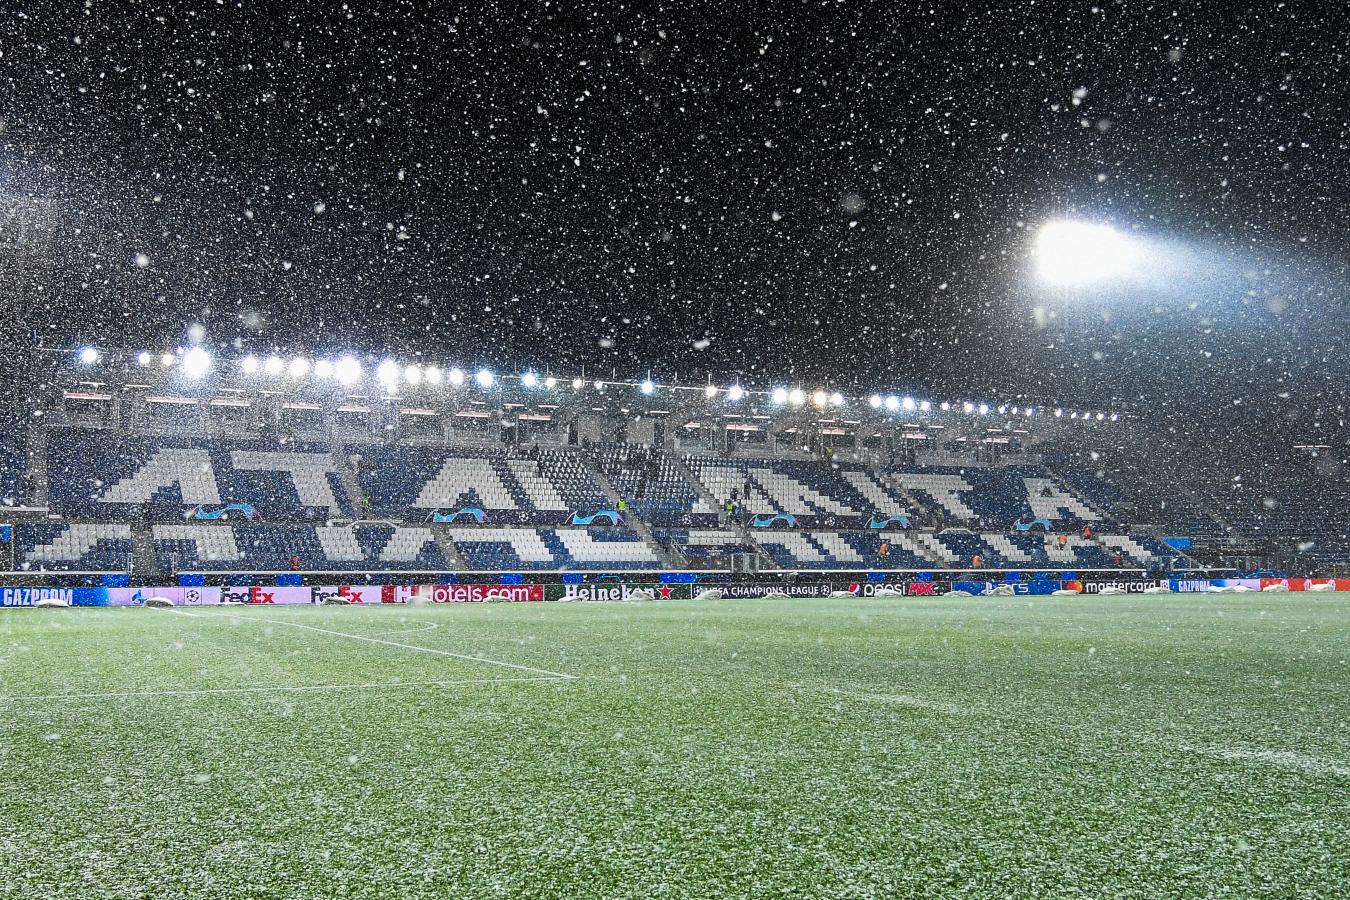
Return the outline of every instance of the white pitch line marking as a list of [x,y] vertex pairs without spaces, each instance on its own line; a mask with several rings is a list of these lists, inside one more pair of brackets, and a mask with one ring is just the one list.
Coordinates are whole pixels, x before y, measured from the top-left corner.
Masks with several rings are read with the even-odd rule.
[[846,696],[866,702],[891,704],[930,711],[952,716],[967,716],[973,711],[968,707],[953,703],[901,694],[888,694],[868,693],[836,688],[825,687],[821,689],[829,693]]
[[385,636],[410,633],[418,633],[438,629],[439,623],[431,622],[416,626],[388,631],[378,632],[373,633],[377,636]]
[[[299,628],[333,636],[344,637],[356,640],[445,657],[477,662],[543,675],[558,679],[574,679],[579,676],[482,657],[397,642],[375,637],[331,630],[301,623],[250,616],[231,615],[233,618]],[[197,618],[204,617],[197,613],[190,613],[179,610],[173,610],[176,614]]]
[[576,676],[552,677],[539,676],[535,677],[522,676],[480,679],[325,684],[311,685],[286,685],[207,689],[182,689],[112,692],[71,693],[32,695],[0,696],[0,703],[27,701],[66,700],[127,699],[161,697],[185,697],[284,692],[314,692],[334,690],[354,690],[512,683],[541,683],[574,680]]
[[1184,752],[1195,753],[1223,760],[1260,763],[1281,768],[1294,769],[1315,775],[1333,775],[1341,777],[1350,777],[1350,767],[1292,751],[1283,751],[1264,749],[1253,749],[1230,747],[1200,747],[1188,745],[1183,745],[1178,748]]

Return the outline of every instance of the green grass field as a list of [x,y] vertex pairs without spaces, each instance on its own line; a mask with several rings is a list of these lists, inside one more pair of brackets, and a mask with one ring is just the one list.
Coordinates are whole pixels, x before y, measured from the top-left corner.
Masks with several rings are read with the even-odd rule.
[[706,603],[464,605],[452,607],[4,610],[0,617],[0,898],[763,897],[1047,896],[1346,897],[1350,888],[1350,595],[740,601]]

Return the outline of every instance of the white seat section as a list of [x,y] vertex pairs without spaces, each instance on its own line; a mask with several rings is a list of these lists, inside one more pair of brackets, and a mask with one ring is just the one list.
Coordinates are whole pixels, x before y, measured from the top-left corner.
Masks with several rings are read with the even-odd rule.
[[448,531],[450,539],[456,543],[505,543],[511,545],[514,553],[524,562],[532,562],[555,563],[555,558],[536,530],[527,528],[453,528]]
[[748,473],[768,492],[770,499],[787,512],[796,515],[834,514],[839,515],[858,515],[857,511],[811,488],[792,477],[767,468],[751,468]]
[[161,488],[178,485],[184,504],[220,504],[220,496],[208,451],[197,449],[163,448],[154,452],[135,472],[111,485],[96,501],[103,503],[146,503]]
[[808,533],[829,555],[841,562],[864,562],[863,558],[853,547],[846,543],[838,533],[817,531]]
[[744,489],[747,479],[745,472],[731,463],[709,462],[704,465],[699,476],[704,486],[720,505],[730,500],[732,489],[737,491],[738,501],[742,508],[752,514],[771,514],[779,511],[763,488],[752,482],[749,498],[744,495]]
[[916,533],[913,537],[914,542],[922,548],[920,556],[948,565],[955,563],[958,559],[958,555],[939,541],[936,535],[925,533]]
[[908,510],[903,502],[888,491],[885,486],[868,472],[859,470],[844,470],[841,474],[844,480],[852,486],[865,498],[870,502],[877,511],[885,515],[908,514]]
[[828,557],[816,547],[807,541],[803,534],[792,532],[771,532],[757,538],[760,544],[780,546],[787,551],[794,561],[803,565],[828,562]]
[[583,529],[559,529],[555,533],[569,554],[578,562],[643,562],[658,563],[661,561],[642,540],[620,541],[595,540],[589,532]]
[[485,509],[502,510],[517,510],[518,505],[488,459],[451,457],[445,460],[436,476],[425,484],[412,506],[416,508],[439,508],[454,506],[461,495],[474,491],[481,500]]
[[416,561],[425,546],[429,543],[435,544],[434,535],[428,527],[396,527],[380,553],[379,560],[386,562],[401,562]]
[[62,562],[77,561],[93,550],[100,540],[131,540],[131,530],[129,524],[73,524],[60,531],[46,544],[37,545],[24,556],[26,560],[32,562]]
[[[1101,518],[1080,499],[1059,487],[1055,481],[1049,478],[1025,477],[1024,481],[1030,506],[1035,516],[1053,520],[1061,518],[1061,511],[1069,513],[1067,518],[1075,518],[1087,521],[1097,521]],[[1050,496],[1041,495],[1048,487]]]
[[1090,546],[1091,542],[1076,535],[1067,535],[1064,547],[1060,548],[1057,535],[1043,534],[1047,554],[1052,561],[1066,563],[1077,563],[1077,557],[1073,551],[1075,547]]
[[177,525],[157,524],[152,526],[152,540],[157,541],[190,541],[194,543],[197,556],[204,561],[241,561],[243,557],[238,548],[232,528],[226,527],[202,525]]
[[329,526],[315,527],[319,542],[327,559],[336,562],[353,562],[364,561],[365,558],[354,530],[349,527]]
[[1116,535],[1098,536],[1099,542],[1106,547],[1119,549],[1126,557],[1141,563],[1147,563],[1157,558],[1157,554],[1152,552],[1128,536]]
[[881,533],[880,538],[890,544],[893,549],[897,548],[905,550],[922,559],[933,561],[949,561],[956,557],[948,552],[950,559],[935,555],[935,551],[928,547],[921,545],[912,538],[910,534],[903,532],[887,531]]
[[975,511],[962,500],[958,493],[974,491],[972,486],[959,476],[950,474],[912,473],[897,473],[894,478],[907,490],[917,490],[927,494],[944,509],[947,514],[963,519],[972,519],[976,517]]
[[1025,563],[1031,562],[1035,559],[1034,555],[1013,543],[1007,535],[992,533],[980,534],[980,539],[995,550],[998,555],[1011,562]]
[[326,474],[337,471],[330,454],[324,453],[300,453],[253,451],[232,451],[230,457],[232,466],[239,471],[276,471],[290,473],[302,506],[338,509],[338,503]]
[[687,545],[702,546],[713,546],[736,545],[744,542],[735,532],[709,530],[688,532]]
[[567,511],[568,507],[552,481],[542,473],[538,462],[533,460],[508,460],[507,464],[511,473],[518,481],[530,502],[539,510],[550,511]]

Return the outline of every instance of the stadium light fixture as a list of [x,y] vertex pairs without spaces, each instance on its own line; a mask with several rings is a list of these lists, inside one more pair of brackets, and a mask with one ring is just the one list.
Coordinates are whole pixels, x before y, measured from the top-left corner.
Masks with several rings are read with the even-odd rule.
[[91,346],[84,346],[78,352],[78,358],[80,363],[87,366],[91,366],[98,362],[100,354],[98,350]]
[[1035,407],[1027,407],[1024,412],[1024,415],[1029,418],[1034,416],[1035,411]]
[[717,389],[715,385],[710,383],[704,388],[705,398],[710,400],[716,397]]
[[293,378],[299,379],[305,377],[308,373],[310,369],[310,362],[304,357],[296,356],[290,362],[288,368],[288,374]]
[[869,406],[874,409],[880,408],[883,401],[879,395],[873,394],[868,399]]
[[194,379],[203,377],[211,369],[211,357],[205,349],[198,346],[191,348],[184,353],[180,365],[183,376]]
[[464,372],[459,367],[454,367],[449,370],[448,379],[451,385],[456,387],[460,386],[464,383],[466,376]]
[[931,409],[931,401],[925,400],[920,403],[920,411],[925,412],[929,412]]
[[404,368],[403,376],[404,380],[410,385],[419,385],[423,379],[423,373],[421,367],[415,364],[410,364]]
[[557,379],[552,376],[547,376],[544,380],[544,385],[546,389],[553,390],[557,385]]
[[584,380],[578,377],[573,379],[572,384],[572,389],[575,391],[579,391],[583,388],[584,384]]
[[845,405],[845,399],[841,392],[835,391],[830,394],[829,401],[832,406],[839,407]]
[[530,371],[525,371],[520,377],[520,382],[523,387],[531,389],[537,387],[539,382],[536,374]]
[[975,410],[974,404],[969,401],[965,401],[962,405],[962,411],[967,414],[972,414]]
[[1110,416],[1110,421],[1115,422],[1119,421],[1119,413],[1112,413]]
[[640,387],[641,392],[645,395],[652,395],[656,387],[649,377],[641,382]]
[[981,415],[987,415],[989,411],[989,406],[985,403],[980,403],[977,408],[978,413]]
[[1096,413],[1096,421],[1103,421],[1105,418],[1105,414],[1100,412]]
[[947,412],[951,410],[951,404],[947,401],[943,401],[940,405],[940,411]]
[[442,370],[438,367],[433,365],[426,368],[425,373],[425,379],[428,384],[435,386],[442,383],[444,376]]
[[828,394],[823,390],[819,390],[814,391],[811,398],[813,405],[819,408],[824,408],[828,402]]
[[319,360],[314,367],[315,376],[320,379],[325,380],[332,377],[334,373],[334,368],[333,363],[328,360]]
[[260,363],[256,356],[248,354],[241,360],[240,365],[242,371],[246,374],[253,375],[260,369]]
[[907,396],[901,399],[901,407],[906,411],[914,411],[916,407],[916,401],[911,396]]
[[1056,418],[1060,418],[1063,416],[1063,412],[1062,408],[1056,408],[1054,411],[1054,415]]
[[376,371],[376,378],[379,383],[387,388],[394,388],[398,383],[401,373],[400,367],[392,360],[387,359],[380,363]]
[[348,355],[338,360],[334,368],[334,376],[340,384],[347,386],[355,385],[362,377],[362,367],[359,361],[352,356]]
[[1001,415],[1007,414],[1008,409],[1007,404],[1001,404],[998,408],[997,412]]
[[893,413],[898,411],[901,406],[900,398],[894,395],[890,395],[885,398],[884,403],[886,410]]
[[148,367],[151,361],[151,354],[147,351],[140,351],[137,356],[137,364],[142,367]]
[[1035,256],[1038,274],[1046,282],[1057,285],[1085,284],[1118,276],[1129,270],[1138,254],[1136,244],[1107,225],[1069,221],[1053,221],[1043,225],[1036,237]]
[[789,394],[785,388],[779,387],[772,390],[771,398],[774,404],[781,405],[785,404],[787,402]]
[[484,368],[477,371],[475,375],[475,381],[478,386],[484,390],[489,389],[495,384],[495,375],[489,370]]
[[789,392],[788,399],[793,406],[799,406],[805,403],[806,397],[804,392],[799,388],[794,388]]
[[738,384],[734,384],[727,389],[727,397],[730,402],[739,402],[744,396],[744,389]]
[[172,366],[177,362],[177,358],[175,354],[168,352],[164,352],[160,358],[160,363],[163,368],[168,368]]
[[269,356],[263,364],[263,368],[266,374],[270,376],[277,376],[281,374],[285,367],[284,361],[278,356],[274,354]]
[[604,381],[596,380],[593,385],[597,391],[602,391],[605,385]]
[[1076,420],[1078,419],[1078,415],[1077,411],[1071,411],[1070,416],[1071,420]]

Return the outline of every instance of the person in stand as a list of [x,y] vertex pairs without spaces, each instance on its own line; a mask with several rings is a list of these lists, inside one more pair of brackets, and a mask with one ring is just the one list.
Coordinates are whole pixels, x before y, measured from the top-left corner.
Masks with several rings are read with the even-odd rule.
[[1058,536],[1058,545],[1060,549],[1064,549],[1067,544],[1067,535],[1061,532]]
[[982,555],[977,553],[973,555],[971,562],[972,569],[982,569],[984,564]]
[[370,495],[367,493],[362,495],[361,500],[360,509],[362,518],[370,518],[372,501]]
[[1093,538],[1093,532],[1092,528],[1090,524],[1085,524],[1082,531],[1082,534],[1085,539],[1090,540]]
[[1124,564],[1123,560],[1123,556],[1120,550],[1116,550],[1112,557],[1115,567],[1122,568]]
[[621,496],[617,502],[617,511],[622,515],[626,514],[628,507],[627,500]]
[[299,556],[293,554],[290,558],[290,568],[292,572],[298,572],[300,568],[300,560]]

